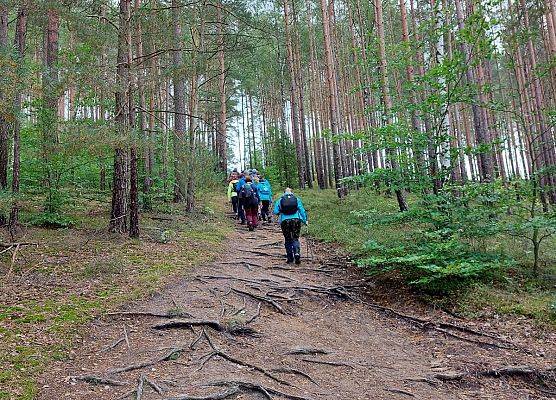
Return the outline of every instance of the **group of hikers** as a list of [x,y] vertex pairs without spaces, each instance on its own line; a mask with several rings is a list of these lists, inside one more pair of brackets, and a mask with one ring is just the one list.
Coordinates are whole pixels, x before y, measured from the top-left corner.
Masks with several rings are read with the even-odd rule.
[[247,224],[249,230],[253,232],[258,226],[260,217],[264,223],[272,223],[272,214],[276,215],[285,239],[285,244],[287,263],[294,263],[299,264],[301,260],[301,249],[299,240],[302,224],[308,225],[307,214],[301,199],[295,196],[291,188],[286,188],[283,194],[273,202],[273,194],[270,182],[255,169],[239,172],[235,168],[228,178],[228,200],[232,203],[232,208],[236,217],[242,225]]

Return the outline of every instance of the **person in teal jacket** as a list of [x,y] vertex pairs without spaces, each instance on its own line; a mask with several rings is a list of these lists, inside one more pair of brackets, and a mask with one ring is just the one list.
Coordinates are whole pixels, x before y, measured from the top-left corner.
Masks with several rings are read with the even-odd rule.
[[261,216],[264,221],[271,222],[270,207],[272,200],[273,195],[271,186],[269,181],[265,179],[262,175],[257,186],[262,206],[261,207]]
[[299,239],[302,223],[308,226],[308,218],[301,199],[295,196],[291,188],[287,188],[284,193],[274,204],[274,214],[279,215],[279,221],[285,240],[285,244],[287,263],[291,263],[295,261],[296,265],[301,263],[301,249]]

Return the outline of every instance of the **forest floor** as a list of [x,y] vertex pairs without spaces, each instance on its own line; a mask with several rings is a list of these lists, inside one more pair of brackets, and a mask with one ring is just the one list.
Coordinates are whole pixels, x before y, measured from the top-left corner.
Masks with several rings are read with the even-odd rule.
[[414,301],[411,296],[377,287],[349,264],[344,256],[332,246],[302,241],[307,256],[300,266],[285,264],[280,228],[272,223],[252,232],[238,225],[226,240],[225,247],[216,260],[187,270],[177,279],[149,299],[132,302],[119,310],[89,323],[67,359],[52,362],[39,380],[39,399],[259,399],[267,398],[312,399],[518,399],[556,398],[555,370],[556,350],[556,333],[536,326],[523,319],[474,320],[457,318]]

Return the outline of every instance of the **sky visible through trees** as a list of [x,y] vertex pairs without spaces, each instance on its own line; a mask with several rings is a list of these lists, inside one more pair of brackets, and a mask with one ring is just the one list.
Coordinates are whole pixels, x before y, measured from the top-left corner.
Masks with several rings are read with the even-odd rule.
[[139,236],[140,213],[159,201],[182,203],[187,213],[195,209],[200,182],[235,168],[258,168],[279,186],[335,188],[340,198],[366,184],[395,197],[400,212],[412,209],[408,196],[465,196],[469,190],[485,193],[501,190],[503,195],[518,198],[532,221],[545,221],[532,227],[538,243],[537,229],[546,230],[556,199],[556,159],[554,129],[556,74],[556,13],[552,0],[409,0],[368,2],[360,0],[207,1],[118,0],[44,1],[3,1],[0,10],[0,43],[2,63],[0,133],[0,180],[4,203],[3,221],[14,230],[26,196],[42,198],[41,217],[47,223],[64,224],[66,200],[83,188],[111,193],[110,231]]

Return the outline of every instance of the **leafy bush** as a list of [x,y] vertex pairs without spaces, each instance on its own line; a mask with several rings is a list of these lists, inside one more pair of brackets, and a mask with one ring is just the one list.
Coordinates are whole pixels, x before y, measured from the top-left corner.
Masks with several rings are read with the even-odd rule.
[[46,211],[34,215],[31,217],[30,222],[33,225],[48,228],[67,228],[72,226],[77,222],[74,218],[66,214],[55,212],[46,212]]
[[437,294],[445,294],[477,281],[493,280],[500,276],[503,269],[513,264],[512,260],[503,256],[485,252],[477,252],[455,235],[446,240],[443,234],[439,235],[434,232],[424,232],[423,235],[415,235],[412,242],[389,249],[373,242],[368,248],[380,255],[363,258],[357,261],[359,266],[368,268],[369,273],[376,274],[393,273],[404,278],[409,284],[413,285],[426,292]]

